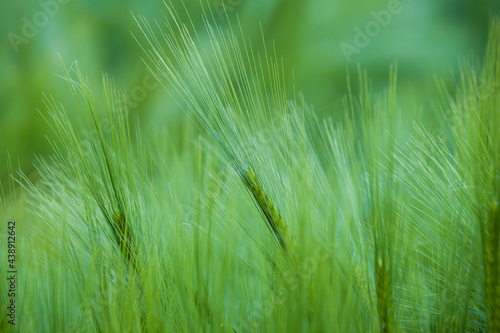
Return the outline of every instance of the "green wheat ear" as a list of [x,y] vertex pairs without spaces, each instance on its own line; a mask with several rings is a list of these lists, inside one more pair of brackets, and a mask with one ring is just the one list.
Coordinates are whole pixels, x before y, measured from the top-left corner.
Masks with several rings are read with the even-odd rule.
[[491,202],[487,223],[483,232],[483,245],[485,268],[485,283],[486,309],[488,320],[488,327],[490,332],[500,332],[500,219],[499,202],[496,201]]
[[255,174],[252,169],[248,169],[244,175],[243,180],[265,218],[268,226],[272,232],[281,248],[286,254],[290,251],[295,255],[295,245],[294,240],[281,214],[272,201],[263,190]]
[[133,269],[137,272],[138,269],[137,264],[137,255],[135,247],[133,246],[134,238],[129,227],[127,225],[126,219],[123,213],[117,211],[112,214],[112,219],[114,223],[113,227],[117,233],[116,238],[121,251],[127,263],[132,265]]
[[376,277],[377,308],[380,322],[380,332],[389,333],[394,332],[393,318],[394,316],[393,312],[392,289],[392,282],[390,274],[390,269],[386,259],[383,258],[384,255],[378,254],[375,267]]

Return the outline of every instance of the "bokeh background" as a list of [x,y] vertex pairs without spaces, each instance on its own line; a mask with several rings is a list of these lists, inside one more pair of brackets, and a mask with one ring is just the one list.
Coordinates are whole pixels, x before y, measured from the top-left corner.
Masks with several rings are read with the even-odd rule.
[[[220,0],[202,0],[206,10],[211,9],[218,24],[227,26],[227,19],[234,20],[239,17],[245,34],[252,39],[257,50],[261,47],[261,27],[268,44],[274,42],[277,54],[282,56],[290,79],[292,71],[296,87],[321,116],[341,117],[341,99],[346,93],[346,69],[355,69],[358,64],[367,69],[373,81],[374,91],[386,89],[390,64],[398,62],[399,90],[403,107],[422,109],[423,116],[431,121],[435,115],[425,113],[425,105],[433,102],[437,76],[451,83],[462,59],[475,55],[480,59],[486,42],[489,17],[500,11],[500,1],[488,0],[415,0],[411,1],[361,0],[225,0],[226,17]],[[141,59],[142,51],[134,36],[142,37],[131,13],[162,21],[167,13],[163,1],[115,0],[56,0],[24,1],[2,0],[0,7],[0,179],[4,184],[8,177],[7,155],[36,181],[36,173],[33,165],[36,155],[50,156],[51,150],[47,137],[53,136],[43,117],[44,111],[43,94],[51,95],[71,110],[71,97],[64,81],[56,75],[63,72],[60,59],[68,66],[76,59],[94,86],[98,88],[102,72],[114,77],[118,90],[128,93],[131,121],[145,133],[170,132],[174,138],[182,128],[181,124],[187,120],[185,112],[162,87],[156,85]],[[371,25],[373,36],[347,60],[341,45],[354,45],[358,31]],[[203,30],[202,7],[199,1],[184,0],[185,5],[196,27]],[[376,30],[372,23],[376,20],[373,12],[379,13],[397,5],[400,10]],[[181,1],[172,0],[173,5],[182,10]],[[186,14],[180,13],[187,20]]]

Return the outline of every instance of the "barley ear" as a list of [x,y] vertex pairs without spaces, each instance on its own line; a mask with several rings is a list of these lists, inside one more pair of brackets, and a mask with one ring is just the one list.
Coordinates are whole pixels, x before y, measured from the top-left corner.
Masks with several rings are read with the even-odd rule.
[[135,272],[138,273],[137,260],[137,252],[134,245],[134,238],[128,225],[123,213],[117,211],[112,214],[112,219],[114,223],[112,227],[115,233],[115,238],[122,254],[127,264],[131,264]]
[[488,332],[500,332],[500,247],[500,221],[499,202],[494,200],[491,204],[487,222],[487,225],[483,227],[483,253],[484,257],[486,310],[488,321]]
[[252,196],[265,218],[268,226],[284,253],[290,253],[295,254],[295,245],[294,240],[283,218],[278,209],[264,191],[258,180],[256,175],[250,167],[243,176],[243,180]]
[[394,332],[393,321],[393,311],[391,290],[392,284],[390,273],[390,268],[387,260],[380,252],[376,256],[376,263],[375,267],[376,279],[377,309],[379,317],[380,332]]

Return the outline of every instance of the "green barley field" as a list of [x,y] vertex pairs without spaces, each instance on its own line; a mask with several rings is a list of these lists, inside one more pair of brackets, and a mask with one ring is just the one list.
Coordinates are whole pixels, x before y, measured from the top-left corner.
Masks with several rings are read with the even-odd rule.
[[125,1],[42,0],[33,4],[4,1],[0,15],[0,74],[0,332],[500,332],[500,17],[498,1],[404,0],[342,2],[321,0]]

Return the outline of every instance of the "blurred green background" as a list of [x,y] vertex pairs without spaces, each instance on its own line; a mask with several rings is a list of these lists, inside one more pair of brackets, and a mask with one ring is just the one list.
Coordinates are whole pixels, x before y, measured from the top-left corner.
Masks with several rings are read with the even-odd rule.
[[[346,94],[346,68],[354,68],[359,64],[368,70],[375,90],[386,88],[390,63],[398,62],[400,96],[407,107],[424,108],[424,116],[432,119],[433,115],[425,114],[425,105],[432,102],[436,76],[451,82],[458,68],[459,59],[475,54],[480,57],[485,46],[489,17],[500,10],[500,1],[486,0],[427,0],[399,1],[281,0],[229,0],[225,2],[228,17],[233,21],[239,16],[245,34],[253,39],[256,50],[260,45],[261,25],[268,44],[274,41],[278,55],[282,55],[290,80],[293,69],[296,87],[322,116],[339,116],[342,96]],[[8,176],[7,151],[16,165],[18,160],[23,171],[32,178],[36,179],[33,165],[36,155],[49,156],[52,150],[45,136],[54,137],[37,109],[44,114],[43,93],[51,95],[71,112],[71,98],[64,81],[55,75],[63,72],[59,62],[58,53],[68,67],[76,59],[92,82],[99,84],[102,72],[114,77],[118,89],[128,93],[131,120],[135,123],[139,122],[143,133],[159,133],[170,132],[174,138],[187,116],[163,88],[156,86],[141,59],[142,51],[132,34],[142,38],[131,13],[162,21],[167,13],[163,1],[123,0],[119,1],[75,0],[59,0],[23,1],[2,0],[0,15],[0,32],[2,39],[0,46],[0,181],[5,182]],[[341,45],[355,45],[358,32],[370,28],[372,36],[347,60]],[[184,1],[196,27],[201,31],[203,27],[201,6],[198,0]],[[202,0],[206,9],[211,8],[218,24],[227,25],[220,0]],[[376,16],[397,4],[398,12],[393,14],[382,24],[376,20]],[[182,9],[181,1],[172,0],[174,7]]]

